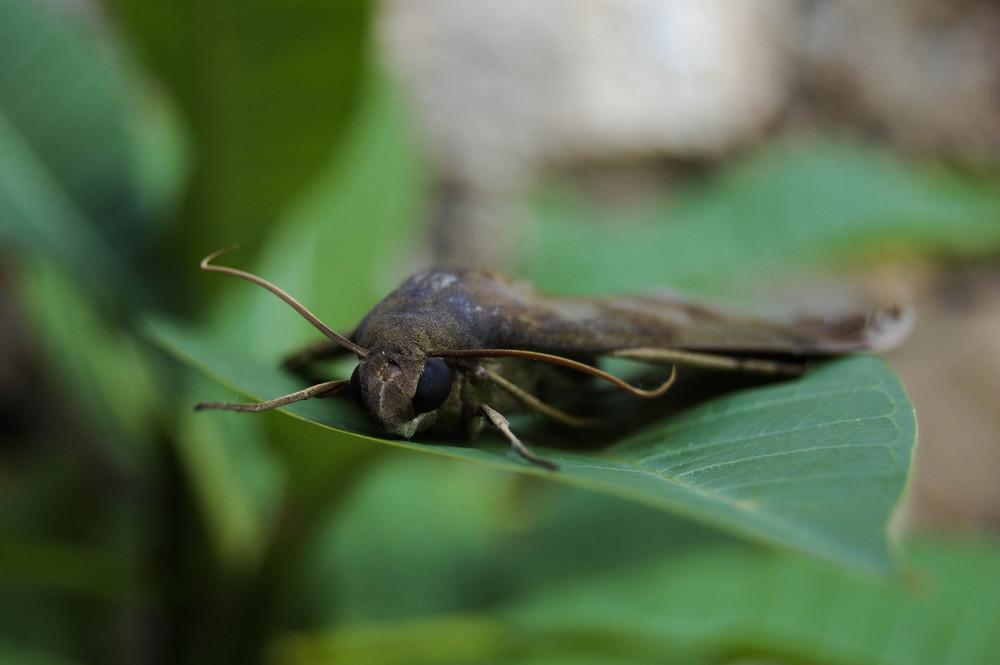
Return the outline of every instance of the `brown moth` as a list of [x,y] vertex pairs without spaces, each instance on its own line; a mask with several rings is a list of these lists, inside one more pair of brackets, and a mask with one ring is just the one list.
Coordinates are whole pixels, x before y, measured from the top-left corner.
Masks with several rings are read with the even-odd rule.
[[[833,318],[806,317],[784,322],[747,317],[677,299],[658,296],[556,297],[539,293],[532,285],[489,271],[458,268],[430,268],[411,277],[379,303],[364,318],[349,338],[334,332],[285,291],[261,278],[240,270],[210,263],[229,248],[211,254],[200,263],[202,269],[240,277],[267,289],[285,301],[328,338],[297,353],[286,361],[287,368],[299,371],[314,361],[350,352],[359,359],[351,379],[327,381],[262,403],[203,402],[194,408],[260,412],[310,398],[325,397],[346,391],[388,433],[407,439],[424,430],[463,432],[473,437],[487,422],[503,434],[522,459],[554,471],[557,465],[532,453],[514,434],[502,413],[524,409],[576,427],[594,424],[594,420],[567,413],[549,404],[549,397],[579,383],[573,381],[573,373],[595,377],[643,399],[661,395],[673,384],[677,365],[796,376],[806,371],[809,359],[866,350],[884,351],[903,341],[912,325],[912,313],[896,307]],[[599,357],[613,357],[673,366],[669,380],[654,389],[640,389],[594,366]]]

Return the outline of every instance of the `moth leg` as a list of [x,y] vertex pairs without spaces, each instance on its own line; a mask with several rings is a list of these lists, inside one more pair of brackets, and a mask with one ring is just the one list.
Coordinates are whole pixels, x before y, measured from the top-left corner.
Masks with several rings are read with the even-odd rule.
[[558,470],[558,465],[550,461],[537,456],[528,449],[513,433],[506,418],[494,409],[485,404],[480,404],[475,409],[475,413],[484,417],[490,424],[507,438],[515,452],[527,461],[552,471]]
[[[655,397],[661,395],[669,389],[676,377],[676,366],[667,381],[654,389],[648,390],[635,387],[619,378],[588,364],[564,357],[547,353],[520,349],[446,349],[430,351],[427,355],[445,358],[519,358],[549,363],[569,368],[602,379],[631,394],[640,397]],[[607,355],[613,352],[608,352],[602,355]]]
[[330,396],[339,392],[349,385],[349,380],[337,380],[320,383],[299,391],[264,402],[256,403],[206,402],[198,404],[193,408],[197,411],[212,409],[245,412],[260,412],[284,406],[296,402],[312,398],[320,398]]
[[602,423],[602,419],[584,418],[567,413],[548,404],[506,379],[482,367],[477,367],[475,371],[476,375],[496,385],[507,392],[520,401],[530,410],[541,414],[569,426],[579,428],[595,426]]
[[606,356],[652,363],[683,365],[711,369],[752,372],[756,373],[773,374],[802,375],[807,369],[807,364],[759,358],[749,358],[662,348],[649,347],[623,349],[607,352]]

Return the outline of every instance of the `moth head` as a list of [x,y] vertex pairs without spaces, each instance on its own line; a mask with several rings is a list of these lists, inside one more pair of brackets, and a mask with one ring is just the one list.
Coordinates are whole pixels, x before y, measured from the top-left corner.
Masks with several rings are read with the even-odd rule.
[[375,351],[362,358],[352,374],[350,385],[352,397],[357,405],[365,411],[390,433],[407,438],[416,433],[427,416],[444,404],[451,392],[452,384],[452,372],[442,358],[389,352]]
[[355,402],[389,432],[407,438],[416,433],[427,416],[444,404],[451,392],[452,376],[450,368],[440,357],[428,356],[419,350],[420,345],[405,325],[389,330],[385,339],[366,348],[332,330],[305,307],[282,289],[262,278],[244,271],[210,263],[215,259],[234,248],[228,247],[210,254],[200,264],[204,270],[235,276],[261,286],[282,299],[329,339],[344,348],[357,353],[359,361],[350,381],[350,392]]

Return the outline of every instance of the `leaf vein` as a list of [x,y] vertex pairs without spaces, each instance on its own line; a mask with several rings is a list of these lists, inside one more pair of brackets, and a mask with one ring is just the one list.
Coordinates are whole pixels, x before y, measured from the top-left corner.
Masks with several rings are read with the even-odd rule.
[[[688,452],[702,452],[711,449],[738,443],[746,443],[813,430],[826,428],[842,424],[859,424],[871,421],[882,420],[892,421],[891,414],[826,421],[808,426],[799,426],[768,431],[726,439],[718,439],[694,448],[672,448],[668,450],[655,452],[649,455],[635,460],[638,465],[654,459],[664,458]],[[818,449],[828,450],[835,449],[841,445],[865,447],[875,445],[887,445],[885,444],[837,444],[829,446],[815,446],[807,450]],[[784,454],[804,451],[808,449],[795,449],[774,454]],[[732,460],[728,463],[751,460],[753,457]],[[893,422],[894,429],[899,433],[898,425]]]
[[705,409],[696,417],[687,418],[681,417],[656,432],[666,434],[679,429],[688,429],[708,423],[717,424],[720,419],[744,415],[748,413],[758,413],[768,409],[787,408],[803,402],[812,401],[818,398],[825,398],[846,395],[860,395],[868,392],[885,395],[877,386],[868,386],[826,391],[820,391],[803,394],[798,393],[777,399],[758,401],[734,408],[712,409]]

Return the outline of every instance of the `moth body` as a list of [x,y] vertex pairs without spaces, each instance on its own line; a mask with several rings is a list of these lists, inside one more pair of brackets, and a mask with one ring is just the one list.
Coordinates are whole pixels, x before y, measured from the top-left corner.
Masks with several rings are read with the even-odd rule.
[[531,453],[512,432],[502,413],[526,409],[572,426],[591,424],[592,420],[563,412],[551,405],[554,395],[581,388],[588,374],[639,397],[655,397],[668,389],[674,377],[653,391],[635,387],[595,367],[598,357],[611,356],[674,366],[684,364],[714,369],[798,375],[806,369],[808,359],[870,349],[883,350],[901,342],[912,324],[912,314],[896,307],[837,317],[803,317],[782,322],[749,317],[666,296],[558,297],[539,293],[530,284],[488,271],[457,268],[432,268],[412,276],[370,310],[349,339],[332,331],[283,290],[247,272],[209,264],[221,251],[202,260],[202,268],[247,279],[277,294],[330,339],[302,351],[285,364],[299,370],[322,358],[353,350],[360,360],[350,379],[329,381],[259,404],[206,403],[196,407],[258,412],[310,397],[324,397],[348,389],[355,402],[389,433],[407,439],[424,430],[475,435],[487,421],[507,438],[516,452],[530,462],[553,470],[556,465]]

